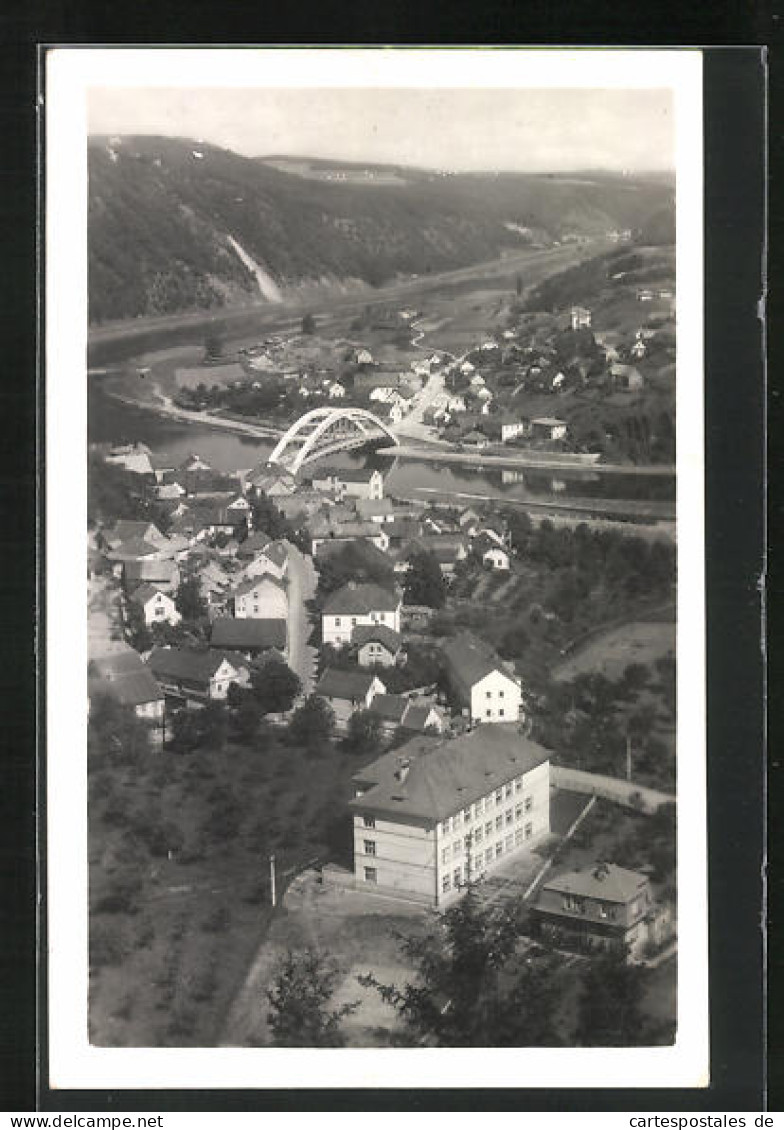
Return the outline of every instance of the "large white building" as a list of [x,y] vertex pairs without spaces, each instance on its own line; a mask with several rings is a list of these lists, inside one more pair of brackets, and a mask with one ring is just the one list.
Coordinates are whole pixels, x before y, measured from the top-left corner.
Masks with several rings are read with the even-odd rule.
[[383,624],[399,634],[402,601],[399,595],[375,584],[360,584],[350,582],[329,596],[322,610],[322,643],[341,646],[351,643],[353,629],[361,625],[376,625]]
[[500,657],[485,643],[469,633],[462,633],[444,645],[443,652],[447,662],[448,675],[453,694],[461,709],[476,723],[502,723],[518,721],[522,716],[522,689],[519,681],[510,674]]
[[259,577],[251,577],[237,588],[234,594],[235,614],[236,618],[288,619],[288,598],[285,584],[272,575],[266,573]]
[[468,883],[482,878],[514,854],[527,852],[549,833],[549,751],[521,736],[516,726],[482,727],[453,740],[418,737],[381,757],[355,775],[355,797],[349,802],[354,822],[354,882],[357,887],[396,894],[441,907],[457,899]]

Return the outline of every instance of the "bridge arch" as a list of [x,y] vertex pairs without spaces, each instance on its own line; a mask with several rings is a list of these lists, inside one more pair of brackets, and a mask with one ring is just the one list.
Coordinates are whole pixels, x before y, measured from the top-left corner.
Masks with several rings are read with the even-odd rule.
[[[295,474],[305,464],[331,452],[358,446],[370,440],[387,438],[399,446],[399,440],[390,427],[365,409],[350,407],[322,407],[308,411],[290,426],[275,446],[268,459],[268,463],[279,463]],[[329,433],[333,431],[338,431],[331,443]],[[346,425],[350,425],[350,430],[344,431]]]

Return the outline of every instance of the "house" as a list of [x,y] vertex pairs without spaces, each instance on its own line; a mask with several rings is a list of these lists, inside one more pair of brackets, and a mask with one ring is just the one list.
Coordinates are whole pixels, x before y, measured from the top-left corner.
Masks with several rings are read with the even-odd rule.
[[311,551],[314,556],[318,554],[325,543],[339,542],[345,544],[362,539],[369,541],[380,550],[384,551],[388,548],[389,540],[382,524],[356,519],[346,519],[341,514],[328,511],[315,516],[309,520],[309,530],[311,538]]
[[454,697],[462,711],[468,715],[472,722],[497,723],[516,721],[522,717],[522,692],[520,682],[509,673],[505,664],[490,646],[470,633],[465,632],[444,643],[443,652],[446,662],[449,681]]
[[111,529],[103,532],[102,539],[105,545],[112,551],[123,545],[133,542],[145,542],[155,547],[159,550],[166,550],[168,540],[153,522],[141,520],[130,520],[122,519],[117,521]]
[[647,350],[646,342],[640,338],[638,338],[631,347],[630,354],[636,360],[640,360],[645,357]]
[[133,603],[141,608],[147,626],[157,623],[167,623],[173,626],[179,623],[182,619],[173,599],[167,592],[158,586],[150,583],[141,585],[132,592],[130,599]]
[[213,621],[211,633],[211,647],[229,652],[237,651],[250,659],[268,653],[274,652],[285,658],[287,651],[287,621],[283,619],[273,619],[251,618],[239,619],[222,615]]
[[504,546],[499,545],[497,541],[486,533],[482,532],[477,535],[472,544],[472,549],[480,558],[484,565],[498,571],[509,571],[511,566],[510,554]]
[[405,631],[426,631],[429,627],[431,621],[436,614],[436,610],[428,606],[422,605],[404,605],[401,609],[401,622],[402,626]]
[[374,673],[363,670],[342,670],[334,668],[326,668],[314,689],[313,693],[327,701],[334,711],[336,727],[340,730],[345,730],[352,715],[361,710],[370,709],[372,702],[377,694],[386,692],[386,687]]
[[476,429],[472,429],[461,437],[462,444],[479,449],[484,449],[490,445],[490,441],[486,434]]
[[357,648],[357,658],[360,666],[367,667],[376,665],[385,666],[394,666],[401,651],[402,638],[399,632],[384,624],[362,624],[352,629],[351,644]]
[[237,551],[237,558],[244,566],[245,576],[257,576],[267,572],[281,581],[288,571],[288,549],[286,544],[283,540],[271,541],[267,535],[262,533],[255,533],[245,540],[239,547]]
[[156,497],[159,501],[170,502],[176,502],[187,494],[185,488],[176,482],[165,483],[158,485],[155,491]]
[[546,417],[541,417],[531,420],[531,431],[534,438],[550,440],[552,441],[557,440],[564,439],[567,432],[567,425],[565,421],[556,418]]
[[246,489],[257,496],[264,495],[270,498],[277,498],[294,494],[297,485],[295,477],[289,472],[283,469],[279,470],[263,467],[251,473],[245,481]]
[[530,434],[530,421],[525,417],[509,414],[503,414],[491,418],[483,426],[494,439],[499,439],[502,443],[506,443],[518,437]]
[[249,672],[246,664],[239,660],[229,658],[222,650],[199,650],[165,647],[154,649],[147,662],[149,669],[166,695],[183,700],[186,705],[200,705],[209,700],[224,700],[232,682],[244,687],[249,681]]
[[591,311],[581,306],[575,306],[571,308],[570,317],[570,323],[572,331],[576,331],[582,328],[589,328],[591,325]]
[[277,496],[274,503],[280,514],[295,524],[305,522],[325,506],[325,493],[321,490],[313,490],[301,489],[289,496]]
[[625,390],[632,391],[642,388],[644,383],[643,377],[639,370],[633,366],[619,363],[616,363],[611,366],[610,371],[612,379],[616,386]]
[[208,502],[194,502],[188,506],[186,511],[173,521],[171,529],[194,544],[222,534],[228,537],[242,535],[248,528],[247,517],[244,511]]
[[599,862],[583,870],[566,871],[548,878],[541,888],[532,910],[533,920],[540,933],[558,945],[571,943],[592,948],[628,948],[630,958],[639,957],[647,943],[660,944],[668,934],[669,915],[655,903],[649,878],[645,875],[610,863]]
[[127,470],[137,474],[149,475],[154,473],[150,448],[143,444],[137,443],[113,448],[106,456],[105,462],[124,466]]
[[140,585],[148,583],[153,584],[165,592],[173,592],[179,587],[181,576],[177,565],[172,559],[160,559],[156,557],[146,557],[138,560],[126,560],[123,565],[123,577],[126,588],[129,592]]
[[456,535],[444,534],[422,534],[409,544],[404,555],[406,559],[413,553],[422,552],[432,554],[436,559],[443,575],[448,577],[453,575],[459,562],[464,561],[469,554],[465,537],[461,534]]
[[369,365],[373,363],[373,358],[371,352],[365,348],[358,348],[355,354],[355,361],[357,365]]
[[258,577],[251,577],[241,583],[234,592],[234,614],[236,618],[278,619],[287,620],[289,608],[287,592],[285,583],[272,575],[265,573]]
[[351,643],[353,629],[359,626],[382,624],[400,633],[400,611],[402,602],[400,596],[376,584],[360,584],[352,581],[328,596],[322,611],[322,642],[339,646]]
[[443,733],[443,720],[435,706],[429,702],[423,705],[417,705],[404,695],[381,693],[374,697],[371,708],[381,719],[383,731],[388,735],[401,728],[417,733],[424,734],[425,732],[439,734]]
[[109,695],[122,705],[132,708],[136,717],[155,726],[163,726],[165,705],[163,693],[153,676],[136,651],[126,644],[119,644],[117,649],[91,662],[91,675],[89,682],[91,693],[103,692]]
[[335,472],[335,484],[339,497],[352,497],[362,499],[382,499],[384,491],[384,477],[379,469],[367,467],[357,467],[340,469]]
[[474,508],[469,507],[460,512],[458,520],[461,529],[470,537],[475,533],[477,524],[480,520],[480,515]]
[[341,399],[345,398],[346,392],[344,385],[336,381],[334,381],[327,384],[326,389],[328,397],[332,400]]
[[380,499],[357,499],[354,505],[356,513],[362,520],[374,522],[380,524],[392,524],[396,517],[396,508],[394,502],[386,497]]
[[519,734],[516,727],[498,726],[444,740],[419,735],[396,750],[387,753],[354,775],[355,797],[349,802],[354,824],[354,883],[357,888],[378,890],[439,907],[455,902],[468,882],[489,874],[514,855],[528,852],[549,833],[549,751]]

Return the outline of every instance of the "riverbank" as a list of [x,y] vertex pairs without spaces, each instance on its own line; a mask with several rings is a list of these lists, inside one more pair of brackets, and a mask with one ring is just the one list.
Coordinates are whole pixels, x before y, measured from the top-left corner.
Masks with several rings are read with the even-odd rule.
[[640,476],[675,477],[675,468],[668,464],[655,465],[609,464],[598,462],[599,456],[570,455],[553,453],[551,457],[543,453],[532,454],[521,451],[506,453],[469,452],[451,447],[443,447],[428,443],[420,445],[402,445],[379,449],[376,454],[393,458],[400,457],[430,461],[459,463],[480,468],[485,467],[527,468],[531,470],[584,470],[600,473]]
[[285,429],[267,425],[246,423],[234,417],[218,416],[206,411],[193,411],[182,408],[174,404],[171,399],[162,392],[158,386],[154,386],[153,399],[135,396],[115,388],[106,387],[104,391],[107,396],[124,404],[184,423],[195,423],[202,427],[209,427],[232,433],[262,440],[267,439],[279,439],[283,434]]

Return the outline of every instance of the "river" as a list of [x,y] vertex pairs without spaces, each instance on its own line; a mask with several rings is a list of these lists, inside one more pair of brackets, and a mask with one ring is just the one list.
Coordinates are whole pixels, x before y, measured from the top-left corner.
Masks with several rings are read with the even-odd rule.
[[[438,464],[412,458],[399,458],[390,463],[388,459],[379,462],[387,474],[385,490],[391,496],[465,500],[474,497],[516,502],[588,503],[601,500],[605,507],[613,501],[647,503],[664,519],[674,511],[675,480],[667,476],[612,475],[607,477],[585,469],[547,471],[473,467]],[[154,411],[135,407],[108,395],[99,380],[91,380],[89,391],[88,426],[91,443],[145,442],[153,451],[170,454],[178,464],[195,451],[217,470],[228,471],[253,467],[264,461],[272,449],[273,442],[164,418]],[[365,461],[363,454],[348,453],[328,460],[333,465],[351,465]]]

